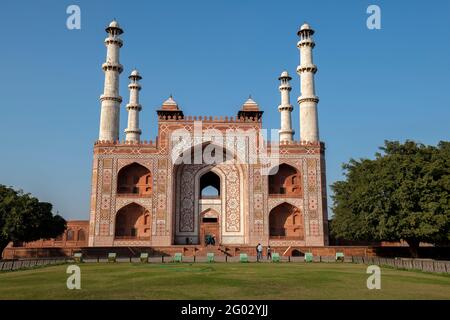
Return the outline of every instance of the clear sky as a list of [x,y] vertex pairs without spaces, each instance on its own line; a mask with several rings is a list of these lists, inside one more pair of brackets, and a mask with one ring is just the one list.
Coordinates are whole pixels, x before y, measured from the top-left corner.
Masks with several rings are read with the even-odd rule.
[[[55,210],[68,219],[88,219],[93,142],[98,136],[100,104],[98,98],[102,92],[104,75],[100,66],[105,61],[104,28],[115,17],[124,29],[121,62],[125,67],[121,77],[121,95],[128,100],[127,76],[135,66],[143,76],[141,127],[144,140],[154,139],[157,133],[156,108],[172,93],[186,115],[223,115],[234,116],[250,93],[264,111],[263,126],[269,129],[279,127],[279,106],[278,77],[284,68],[292,75],[293,123],[298,140],[299,112],[296,99],[299,94],[299,79],[295,72],[299,59],[296,31],[305,20],[316,30],[314,58],[319,70],[316,75],[316,93],[319,97],[319,120],[321,140],[326,143],[327,176],[328,184],[342,178],[341,164],[352,158],[371,157],[385,139],[412,139],[428,144],[435,144],[440,140],[450,140],[450,1],[268,1],[254,0],[104,1],[2,1],[0,5],[0,25],[2,32],[0,56],[0,122],[2,134],[0,154],[0,183],[20,188],[54,204]],[[67,30],[66,25],[66,9],[71,3],[81,7],[81,30]],[[381,30],[369,30],[366,26],[367,8],[372,3],[381,7]],[[127,117],[123,102],[121,113],[121,132],[123,137]]]

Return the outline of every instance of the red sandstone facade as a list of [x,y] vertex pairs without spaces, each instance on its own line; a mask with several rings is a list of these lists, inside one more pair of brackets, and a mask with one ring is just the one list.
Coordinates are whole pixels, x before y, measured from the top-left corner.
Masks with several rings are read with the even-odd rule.
[[[308,143],[296,142],[271,144],[260,137],[262,126],[262,113],[254,103],[250,118],[245,104],[237,117],[185,117],[180,109],[163,105],[159,113],[157,142],[142,142],[138,143],[97,141],[94,147],[94,153],[89,231],[89,246],[167,246],[183,244],[203,244],[205,234],[214,235],[217,244],[251,246],[260,243],[273,246],[323,246],[328,244],[324,147],[323,143]],[[221,151],[233,159],[241,158],[233,164],[225,161],[212,164],[183,161],[179,164],[173,154],[178,147],[180,158],[197,149],[204,157]],[[244,142],[239,144],[236,139],[230,143],[226,137],[229,131],[252,132],[257,134],[245,137]],[[175,146],[180,129],[188,136],[186,146]],[[216,195],[205,195],[201,192],[207,187],[215,189]],[[263,155],[251,162],[251,153]],[[219,137],[210,138],[212,132],[217,132]]]
[[[159,131],[156,142],[127,143],[97,141],[94,146],[90,217],[90,221],[69,221],[67,231],[60,238],[23,244],[24,248],[136,247],[162,247],[191,244],[205,245],[205,235],[214,235],[217,245],[237,247],[251,247],[259,243],[281,248],[293,247],[328,246],[328,236],[324,149],[323,143],[305,143],[299,142],[272,144],[259,137],[262,129],[262,117],[185,117],[177,107],[178,117],[160,113],[158,124]],[[203,156],[216,150],[217,143],[211,142],[208,133],[213,129],[223,134],[223,152],[235,158],[239,156],[249,157],[249,150],[263,155],[254,163],[248,160],[231,164],[226,161],[214,164],[198,164],[174,163],[171,150],[174,150],[173,132],[182,128],[190,137],[194,139],[194,127],[199,128],[201,120],[201,128],[199,142],[182,150],[199,148]],[[226,147],[226,130],[253,131],[257,133],[254,139],[247,137],[240,147],[236,141]],[[216,195],[206,195],[201,192],[208,187],[216,190]],[[270,165],[270,157],[276,157],[275,165]]]

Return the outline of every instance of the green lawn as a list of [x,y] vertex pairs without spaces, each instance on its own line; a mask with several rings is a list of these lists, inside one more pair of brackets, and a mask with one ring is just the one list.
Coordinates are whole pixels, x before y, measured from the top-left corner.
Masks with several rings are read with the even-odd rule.
[[305,264],[301,263],[252,263],[248,264],[230,263],[165,264],[93,263],[81,264],[81,290],[68,290],[66,286],[67,276],[66,271],[67,265],[52,266],[35,269],[0,273],[0,299],[450,299],[450,276],[382,268],[380,290],[367,290],[366,283],[368,276],[365,265],[356,264],[320,263]]

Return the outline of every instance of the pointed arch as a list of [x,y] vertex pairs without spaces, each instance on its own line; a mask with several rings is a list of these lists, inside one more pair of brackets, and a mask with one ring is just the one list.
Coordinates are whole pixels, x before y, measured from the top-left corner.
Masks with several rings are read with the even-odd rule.
[[149,169],[136,162],[134,162],[121,168],[118,173],[117,184],[117,193],[120,197],[120,195],[127,195],[150,196],[152,193],[152,175]]
[[284,197],[299,197],[302,195],[301,180],[301,176],[299,170],[292,166],[286,163],[283,163],[275,167],[270,170],[269,181],[269,195],[275,196],[280,195]]
[[139,205],[145,208],[150,212],[151,212],[152,208],[152,198],[140,198],[131,197],[127,198],[118,198],[116,201],[116,215],[120,209],[132,203],[138,204]]
[[[200,243],[200,213],[205,202],[214,200],[220,214],[220,233],[226,233],[233,236],[223,239],[235,243],[245,243],[248,232],[248,204],[245,200],[247,191],[244,186],[248,178],[236,152],[228,150],[227,146],[222,146],[224,162],[215,163],[206,163],[194,157],[199,151],[203,152],[206,147],[211,147],[208,153],[215,145],[212,141],[191,146],[185,146],[173,160],[173,168],[174,176],[172,188],[174,194],[172,220],[173,244],[186,244],[186,237],[190,237],[194,243]],[[212,170],[220,179],[220,195],[214,199],[206,199],[201,197],[200,181],[201,177]],[[214,156],[219,154],[216,149]]]
[[79,241],[85,241],[86,239],[86,234],[84,230],[85,229],[80,229],[78,230],[77,239]]
[[221,181],[220,177],[216,173],[212,171],[209,171],[205,173],[200,177],[200,194],[201,198],[219,198],[221,194]]
[[142,206],[134,202],[133,202],[126,205],[117,211],[115,218],[115,239],[148,239],[151,235],[150,231],[151,229],[151,216],[148,210]]
[[74,241],[75,239],[75,234],[74,230],[70,229],[68,229],[66,235],[66,241]]
[[286,202],[283,202],[277,206],[272,209],[269,214],[269,237],[276,239],[289,239],[304,240],[304,219],[303,215],[298,207],[292,205]]

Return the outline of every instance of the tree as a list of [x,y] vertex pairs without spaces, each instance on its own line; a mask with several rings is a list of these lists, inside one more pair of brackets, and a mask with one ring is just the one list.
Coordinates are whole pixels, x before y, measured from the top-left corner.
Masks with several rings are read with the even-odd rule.
[[450,240],[450,142],[441,141],[437,146],[428,146],[407,140],[403,145],[397,141],[385,141],[385,146],[380,148],[384,153],[377,153],[374,160],[366,159],[352,160],[343,165],[345,180],[336,182],[332,185],[334,218],[331,227],[332,234],[337,238],[352,240],[387,241],[396,241],[403,240],[407,242],[413,257],[417,257],[419,242],[425,242],[437,244],[446,243]]
[[66,222],[61,216],[52,214],[52,204],[44,202],[40,202],[37,198],[33,197],[29,194],[25,194],[21,191],[17,191],[0,184],[0,258],[2,252],[9,242],[25,242],[34,241],[40,239],[48,239],[57,237],[65,231],[66,227]]

